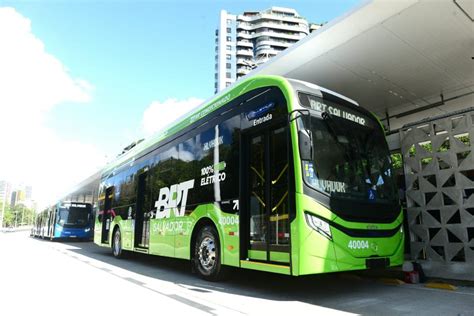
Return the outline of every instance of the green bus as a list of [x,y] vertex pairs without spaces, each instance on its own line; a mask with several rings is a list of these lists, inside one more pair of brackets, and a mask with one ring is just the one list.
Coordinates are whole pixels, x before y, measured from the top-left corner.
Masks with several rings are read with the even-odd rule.
[[403,259],[404,234],[402,226],[403,218],[393,177],[390,156],[382,127],[376,117],[348,98],[310,83],[276,76],[255,76],[222,93],[153,137],[137,144],[103,169],[101,178],[94,238],[95,244],[111,248],[114,257],[121,257],[127,252],[136,252],[191,260],[194,270],[204,279],[218,281],[231,266],[297,276],[302,275],[400,265]]

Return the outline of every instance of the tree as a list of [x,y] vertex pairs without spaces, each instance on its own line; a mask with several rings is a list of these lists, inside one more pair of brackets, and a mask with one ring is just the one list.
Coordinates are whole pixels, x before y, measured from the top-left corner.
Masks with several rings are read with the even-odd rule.
[[35,216],[35,210],[25,207],[27,206],[20,204],[12,208],[9,204],[5,206],[5,211],[3,221],[3,227],[18,226],[29,225],[33,224]]
[[3,226],[6,227],[12,226],[13,220],[13,215],[11,211],[10,205],[6,205],[4,210],[3,219]]

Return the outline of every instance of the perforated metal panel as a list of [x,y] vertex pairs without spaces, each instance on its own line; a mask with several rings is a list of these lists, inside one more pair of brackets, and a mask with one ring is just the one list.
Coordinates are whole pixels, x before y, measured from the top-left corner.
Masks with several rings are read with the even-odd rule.
[[401,148],[403,156],[406,181],[407,214],[410,231],[412,259],[419,259],[449,264],[454,263],[463,263],[470,267],[474,261],[474,156],[473,152],[474,140],[474,111],[467,112],[405,129],[400,132]]

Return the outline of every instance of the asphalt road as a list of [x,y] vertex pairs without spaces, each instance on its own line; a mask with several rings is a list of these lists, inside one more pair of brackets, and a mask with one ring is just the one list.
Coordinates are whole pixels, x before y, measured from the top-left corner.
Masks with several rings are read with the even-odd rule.
[[26,232],[0,232],[0,315],[146,315],[240,315],[244,314],[263,315],[330,315],[337,314],[392,315],[474,315],[474,287],[459,287],[457,291],[450,291],[426,288],[421,285],[387,285],[372,279],[359,279],[349,274],[331,274],[297,278],[253,271],[234,270],[228,280],[218,283],[205,282],[192,273],[188,262],[179,260],[141,255],[134,255],[127,259],[120,260],[113,258],[109,250],[90,243],[78,242],[51,242],[30,238]]

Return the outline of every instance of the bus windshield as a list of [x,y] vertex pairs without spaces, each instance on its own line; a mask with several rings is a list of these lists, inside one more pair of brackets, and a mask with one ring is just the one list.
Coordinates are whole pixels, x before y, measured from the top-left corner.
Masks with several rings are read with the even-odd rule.
[[89,224],[90,216],[90,211],[88,208],[72,207],[60,207],[58,214],[58,224],[65,227],[84,227]]
[[320,116],[311,116],[311,122],[310,126],[313,144],[314,161],[303,161],[303,170],[305,182],[311,187],[332,197],[338,197],[346,199],[364,200],[366,202],[394,202],[397,198],[392,172],[390,156],[383,132],[376,121],[371,117],[348,107],[310,95],[308,104],[315,110],[320,110]]

